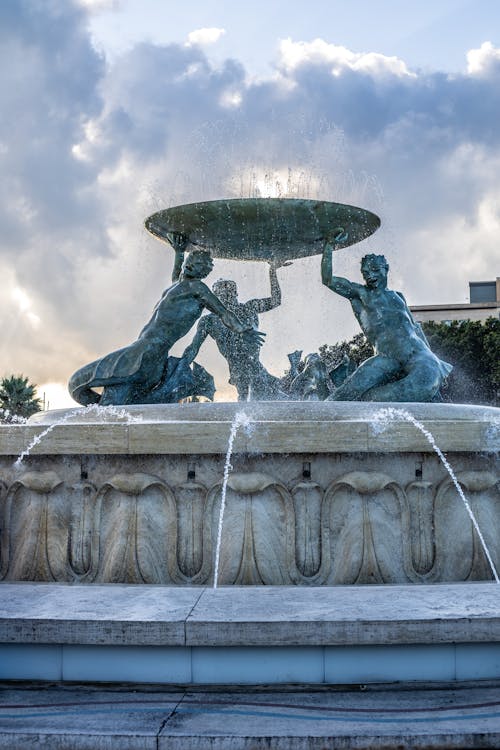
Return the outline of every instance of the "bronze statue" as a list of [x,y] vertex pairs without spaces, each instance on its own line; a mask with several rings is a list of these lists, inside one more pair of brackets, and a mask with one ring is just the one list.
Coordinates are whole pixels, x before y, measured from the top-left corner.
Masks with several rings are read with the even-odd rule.
[[[297,350],[288,355],[291,367],[289,373],[282,380],[290,399],[304,401],[313,401],[326,400],[330,392],[328,387],[329,375],[326,366],[318,353],[311,353],[307,355],[301,363],[300,359],[303,352]],[[299,362],[301,366],[301,370],[299,372]]]
[[438,398],[441,385],[452,369],[451,365],[439,359],[431,350],[420,325],[414,319],[402,294],[387,288],[388,263],[383,255],[365,255],[361,262],[361,272],[366,285],[351,282],[347,279],[333,275],[332,245],[327,242],[324,247],[321,266],[322,282],[331,290],[350,300],[353,311],[364,334],[377,353],[365,361],[329,396],[330,400],[352,401],[427,402]]
[[[218,315],[212,313],[200,319],[194,339],[184,352],[182,360],[189,364],[195,359],[202,344],[209,335],[216,343],[219,351],[228,363],[230,375],[230,383],[236,387],[239,401],[254,400],[276,400],[288,398],[281,388],[280,379],[270,374],[259,360],[261,342],[254,336],[238,332],[227,327]],[[271,292],[271,297],[251,299],[244,303],[239,302],[237,285],[233,280],[219,279],[212,287],[214,293],[228,309],[252,330],[258,327],[259,323],[258,315],[273,309],[281,304],[281,291],[275,270],[282,265],[290,265],[276,261],[269,264],[269,273]]]
[[[166,403],[176,401],[189,395],[205,395],[196,392],[197,380],[208,389],[208,396],[213,388],[213,379],[199,365],[191,372],[183,361],[168,356],[170,347],[187,333],[206,307],[234,332],[246,335],[258,349],[264,335],[253,329],[250,323],[243,322],[218,299],[202,281],[212,270],[213,262],[209,253],[197,250],[191,251],[184,261],[184,252],[189,240],[183,234],[176,233],[167,235],[176,252],[172,279],[174,283],[164,292],[151,317],[135,342],[86,365],[73,374],[69,382],[69,392],[75,400],[84,405],[97,403],[101,405],[143,403]],[[102,395],[95,391],[95,387],[103,387]]]

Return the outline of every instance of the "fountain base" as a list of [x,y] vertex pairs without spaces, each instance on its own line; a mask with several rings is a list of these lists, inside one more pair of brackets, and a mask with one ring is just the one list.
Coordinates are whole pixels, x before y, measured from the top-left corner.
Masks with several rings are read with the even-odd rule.
[[[397,417],[382,425],[376,416],[387,404],[323,402],[232,403],[126,407],[128,415],[81,409],[39,414],[26,425],[0,426],[1,523],[2,527],[0,577],[7,581],[208,585],[213,583],[216,536],[227,441],[235,415],[243,410],[250,420],[250,429],[240,429],[235,436],[221,545],[218,582],[222,585],[313,585],[453,582],[491,579],[491,571],[476,533],[451,480],[424,436],[412,425]],[[500,515],[498,475],[499,409],[442,404],[407,404],[403,407],[426,426],[452,465],[476,516],[496,566],[500,563]],[[42,437],[16,470],[14,460],[34,439]]]
[[471,585],[395,586],[324,587],[320,589],[289,587],[235,587],[214,589],[153,586],[63,586],[55,584],[4,584],[0,611],[0,679],[82,682],[111,682],[182,684],[357,684],[418,681],[447,683],[467,680],[500,679],[500,612],[496,584]]

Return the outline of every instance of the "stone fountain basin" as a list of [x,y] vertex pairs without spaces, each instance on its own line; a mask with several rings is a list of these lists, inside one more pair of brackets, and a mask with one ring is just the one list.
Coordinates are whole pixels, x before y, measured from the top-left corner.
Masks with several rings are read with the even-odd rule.
[[348,247],[368,237],[380,227],[380,218],[369,211],[355,206],[327,201],[298,199],[262,198],[219,200],[175,206],[158,212],[146,219],[145,228],[156,237],[166,242],[167,233],[177,232],[187,235],[191,243],[209,251],[214,257],[243,260],[268,261],[274,258],[284,261],[309,256],[322,252],[324,240],[333,240],[336,248]]
[[[500,506],[498,462],[500,410],[486,407],[442,404],[382,404],[326,402],[269,402],[131,406],[124,413],[80,408],[39,414],[26,425],[0,426],[0,526],[5,530],[0,540],[0,579],[9,580],[202,585],[211,585],[224,464],[231,425],[237,413],[244,411],[250,421],[249,429],[240,428],[234,442],[222,541],[219,583],[237,585],[314,585],[454,582],[491,579],[491,572],[476,534],[449,475],[424,435],[398,416],[378,434],[373,428],[374,415],[383,408],[405,408],[431,432],[455,471],[477,517],[496,566],[500,567]],[[37,437],[42,437],[17,469],[14,459]]]

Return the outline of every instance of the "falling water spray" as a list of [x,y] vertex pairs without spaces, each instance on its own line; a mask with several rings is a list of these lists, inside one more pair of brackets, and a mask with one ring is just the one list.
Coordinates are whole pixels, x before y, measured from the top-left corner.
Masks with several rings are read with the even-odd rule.
[[37,445],[58,426],[71,422],[72,419],[80,419],[82,415],[89,415],[94,414],[99,417],[109,416],[124,419],[128,423],[140,421],[140,418],[132,416],[126,409],[114,406],[100,406],[97,404],[92,404],[84,408],[70,411],[63,417],[50,425],[42,432],[34,437],[28,445],[17,458],[14,464],[15,471],[21,469],[24,459],[28,457],[35,446]]
[[216,589],[218,584],[220,553],[224,513],[226,501],[227,485],[230,473],[232,469],[231,459],[234,441],[239,428],[242,427],[248,429],[251,423],[250,418],[242,411],[236,413],[231,426],[228,442],[228,446],[226,454],[221,492],[221,501],[219,513],[214,570],[214,577],[213,588]]
[[453,470],[448,461],[437,444],[434,437],[430,431],[409,412],[403,409],[398,409],[390,407],[379,410],[373,415],[373,428],[375,432],[382,431],[390,420],[401,418],[410,423],[423,434],[435,452],[438,456],[449,475],[463,503],[477,534],[487,559],[495,580],[497,584],[500,584],[500,580],[489,550],[472,509],[457,479]]

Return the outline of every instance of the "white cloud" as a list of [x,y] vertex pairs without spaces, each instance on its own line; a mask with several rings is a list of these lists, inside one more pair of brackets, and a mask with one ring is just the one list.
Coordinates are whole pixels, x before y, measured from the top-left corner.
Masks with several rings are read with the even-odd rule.
[[411,234],[409,252],[414,251],[414,258],[418,260],[412,272],[415,276],[412,283],[408,277],[408,271],[403,270],[403,283],[410,289],[409,302],[416,304],[427,304],[468,301],[468,281],[493,280],[499,275],[498,262],[498,246],[495,237],[500,233],[500,193],[487,195],[483,198],[470,218],[456,214],[451,214],[441,217]]
[[500,65],[500,48],[495,48],[491,42],[486,41],[477,49],[472,49],[467,52],[467,71],[470,75],[477,76],[483,76],[487,75]]
[[122,4],[123,0],[77,0],[77,3],[86,10],[90,12],[94,13],[111,10],[118,10]]
[[415,77],[415,74],[410,72],[404,62],[398,58],[393,56],[389,57],[378,53],[355,53],[345,47],[328,43],[319,37],[311,42],[295,42],[288,38],[281,41],[279,49],[280,55],[278,66],[289,73],[304,65],[329,65],[332,75],[339,75],[345,70],[360,71],[376,77],[387,75],[402,77],[408,76]]
[[16,303],[20,311],[24,312],[28,311],[31,306],[31,301],[29,297],[25,291],[18,287],[14,287],[11,294],[12,298]]
[[223,107],[227,108],[238,107],[242,102],[243,96],[241,91],[235,90],[228,90],[223,92],[220,98],[220,102]]
[[30,325],[32,329],[36,330],[39,328],[41,321],[40,317],[32,311],[32,301],[26,291],[16,286],[11,290],[11,297],[18,309],[18,310]]
[[187,41],[187,45],[192,46],[192,45],[203,46],[214,44],[226,33],[225,29],[214,27],[207,27],[194,30],[188,34]]

